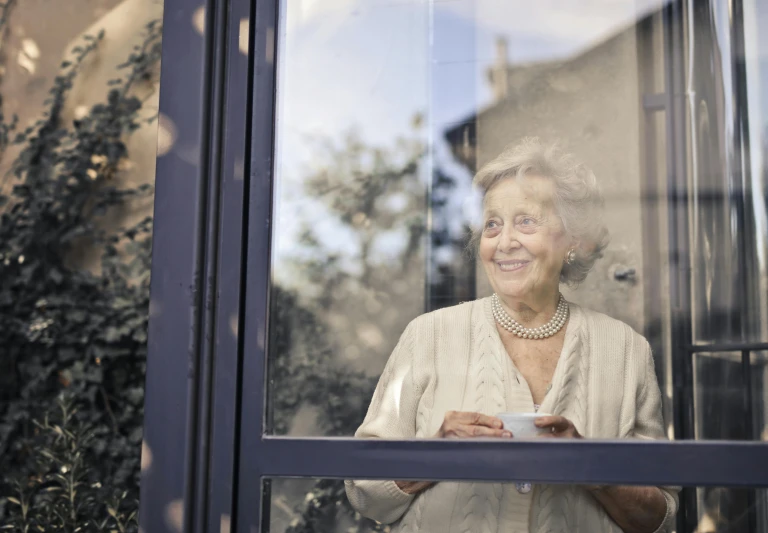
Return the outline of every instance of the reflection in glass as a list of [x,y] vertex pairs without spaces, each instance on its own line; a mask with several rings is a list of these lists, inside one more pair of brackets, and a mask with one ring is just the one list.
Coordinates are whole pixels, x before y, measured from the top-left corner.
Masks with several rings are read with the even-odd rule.
[[[471,192],[472,175],[506,147],[529,135],[556,142],[594,169],[605,198],[605,220],[612,239],[590,274],[577,288],[563,288],[567,300],[625,322],[649,339],[662,389],[666,433],[677,438],[749,438],[700,413],[726,412],[713,404],[717,382],[744,371],[739,364],[725,374],[689,349],[693,344],[764,340],[766,332],[764,256],[765,212],[762,199],[761,127],[762,43],[747,17],[728,15],[719,3],[702,3],[694,14],[680,4],[681,19],[667,17],[669,1],[615,2],[610,10],[587,1],[563,5],[486,0],[466,0],[451,2],[284,2],[279,36],[275,211],[270,338],[272,432],[299,435],[350,435],[363,418],[376,381],[407,324],[422,313],[490,295],[481,261],[467,252],[477,203]],[[762,428],[763,369],[755,366],[753,396],[756,435]],[[695,89],[696,101],[684,102],[666,98],[671,91],[685,92],[686,83]],[[742,53],[717,24],[745,35]],[[669,73],[678,56],[692,65],[675,80]],[[689,138],[684,127],[669,128],[671,115],[691,118]],[[687,37],[680,31],[689,14],[696,30]],[[743,8],[762,18],[762,7],[746,1]],[[743,397],[725,410],[743,410]]]
[[[768,341],[765,180],[768,49],[757,29],[768,14],[761,2],[709,2],[617,1],[609,6],[591,1],[531,3],[505,0],[295,2],[283,0],[279,34],[271,310],[269,331],[271,422],[268,429],[276,434],[350,436],[363,421],[377,382],[407,325],[423,313],[481,299],[493,293],[480,256],[473,254],[472,229],[479,212],[471,181],[479,169],[525,137],[539,137],[547,145],[554,142],[593,169],[605,199],[604,220],[612,238],[587,278],[576,287],[562,287],[567,301],[625,322],[649,341],[662,394],[663,433],[675,439],[759,439],[765,428],[765,366],[759,342]],[[702,513],[710,497],[701,492],[697,512]],[[495,415],[496,404],[486,402],[480,410]],[[419,436],[432,436],[437,420]]]
[[424,309],[424,279],[428,150],[425,116],[428,106],[427,81],[424,71],[429,31],[427,10],[422,6],[386,2],[343,6],[321,2],[285,2],[281,25],[276,167],[277,187],[271,330],[274,432],[301,434],[349,434],[362,416],[372,390],[371,376],[379,373],[405,324]]
[[519,2],[462,2],[439,4],[386,2],[330,8],[315,4],[287,3],[281,25],[276,172],[277,177],[273,309],[272,342],[275,431],[327,435],[336,423],[317,413],[317,402],[300,398],[276,384],[323,369],[335,379],[365,381],[378,375],[406,324],[419,313],[490,294],[476,261],[466,253],[473,202],[468,201],[472,174],[506,145],[530,134],[557,140],[593,165],[607,199],[606,222],[612,230],[611,244],[579,290],[565,292],[568,299],[620,319],[642,332],[646,326],[641,262],[643,250],[639,141],[638,47],[642,44],[631,23],[651,17],[660,4],[627,2],[610,14],[575,6],[568,14],[586,22],[572,33],[550,18],[546,3],[526,15],[541,21],[536,31],[514,32],[528,8]]
[[763,382],[766,360],[763,353],[737,352],[715,353],[700,352],[694,354],[695,396],[694,406],[696,415],[696,439],[755,440],[765,439],[766,429],[763,400],[764,395]]

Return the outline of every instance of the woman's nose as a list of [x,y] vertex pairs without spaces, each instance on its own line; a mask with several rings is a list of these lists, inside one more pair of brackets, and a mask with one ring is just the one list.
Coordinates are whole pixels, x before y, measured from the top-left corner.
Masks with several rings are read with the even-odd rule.
[[498,249],[503,252],[506,252],[518,248],[520,244],[517,238],[517,234],[512,228],[506,227],[501,233],[498,245]]

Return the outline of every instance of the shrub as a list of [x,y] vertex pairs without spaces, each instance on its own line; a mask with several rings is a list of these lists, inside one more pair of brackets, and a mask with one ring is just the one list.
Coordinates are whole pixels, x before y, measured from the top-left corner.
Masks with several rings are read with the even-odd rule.
[[[0,432],[0,496],[26,489],[18,479],[38,479],[41,474],[29,465],[54,464],[65,450],[58,448],[75,439],[87,474],[103,487],[125,487],[125,501],[133,501],[138,494],[148,311],[151,218],[111,233],[99,228],[99,217],[135,198],[151,194],[150,186],[122,189],[115,186],[114,179],[123,169],[129,156],[123,139],[142,124],[138,112],[143,104],[129,91],[137,80],[150,75],[160,56],[161,24],[149,23],[143,44],[133,50],[109,89],[105,102],[94,106],[85,117],[67,125],[60,119],[64,102],[85,58],[96,50],[104,34],[85,38],[84,44],[73,49],[74,60],[64,63],[54,82],[42,116],[35,124],[19,132],[16,118],[8,119],[0,112],[0,148],[13,145],[19,153],[11,165],[12,190],[0,198],[4,210],[0,218]],[[44,417],[63,390],[74,404],[67,408],[65,422],[74,427],[55,442],[46,441],[53,458],[43,455],[35,440],[50,438],[51,427]],[[78,246],[98,246],[103,252],[101,273],[97,274],[71,265],[67,258]],[[28,516],[53,518],[59,508],[38,495],[26,500]],[[13,500],[0,501],[0,524],[13,512]],[[46,501],[46,509],[31,508]],[[87,437],[77,428],[88,428]],[[55,529],[53,522],[41,527]]]
[[3,530],[21,533],[36,531],[60,531],[86,533],[107,531],[125,533],[137,531],[137,502],[128,498],[128,491],[103,486],[96,471],[91,445],[96,436],[92,429],[77,420],[76,401],[70,395],[62,395],[57,401],[57,409],[41,421],[33,421],[36,427],[33,437],[29,438],[27,444],[35,450],[13,481],[14,495],[6,498],[9,505]]

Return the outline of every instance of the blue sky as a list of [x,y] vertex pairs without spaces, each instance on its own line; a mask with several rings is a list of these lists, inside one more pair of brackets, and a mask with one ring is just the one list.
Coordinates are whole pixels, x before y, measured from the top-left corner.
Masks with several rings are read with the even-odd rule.
[[593,45],[635,21],[641,14],[658,7],[662,0],[539,0],[535,1],[495,0],[285,0],[280,46],[280,93],[283,105],[278,118],[281,133],[287,143],[308,134],[334,135],[353,126],[359,128],[370,141],[388,143],[399,133],[406,133],[411,116],[416,112],[427,113],[434,125],[455,120],[473,112],[491,97],[483,72],[495,57],[494,41],[499,35],[508,38],[510,63],[523,63],[567,57]]
[[[591,47],[661,6],[664,0],[283,0],[282,23],[279,33],[278,58],[278,97],[276,169],[278,177],[278,260],[296,253],[291,227],[295,218],[314,219],[321,226],[333,225],[318,202],[301,194],[301,178],[311,171],[317,159],[315,139],[335,139],[353,128],[370,144],[390,147],[398,136],[418,136],[438,154],[442,164],[451,166],[446,148],[440,145],[440,134],[446,126],[478,111],[490,103],[491,94],[485,73],[496,56],[495,41],[500,36],[507,38],[511,65],[567,58]],[[768,65],[766,51],[768,40],[755,41],[760,75],[754,86],[762,107],[759,123],[768,107]],[[321,232],[334,234],[327,244],[330,249],[354,251],[354,243],[339,237],[338,228],[330,227]],[[426,116],[426,126],[415,133],[410,122],[416,112]],[[767,13],[760,12],[756,17],[765,20]],[[398,240],[389,235],[390,244]]]

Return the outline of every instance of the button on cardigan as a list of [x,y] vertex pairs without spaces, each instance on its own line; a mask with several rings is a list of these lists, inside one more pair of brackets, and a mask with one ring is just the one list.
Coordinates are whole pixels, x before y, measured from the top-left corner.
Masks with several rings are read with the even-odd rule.
[[[507,354],[494,324],[490,297],[422,315],[411,322],[402,335],[381,376],[364,421],[355,434],[359,438],[409,439],[434,437],[448,411],[474,411],[492,415],[502,412],[534,412],[534,404],[529,388]],[[661,399],[649,346],[644,338],[619,320],[569,304],[570,312],[563,348],[541,411],[567,417],[585,438],[615,439],[620,438],[664,439]],[[589,492],[574,485],[535,485],[529,493],[518,491],[514,483],[440,482],[415,496],[404,493],[393,481],[359,480],[345,482],[349,501],[363,515],[393,526],[392,532],[455,533],[525,533],[622,532]],[[677,507],[677,489],[663,486],[668,512],[658,531],[671,531]]]

